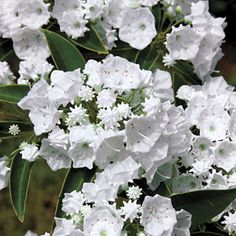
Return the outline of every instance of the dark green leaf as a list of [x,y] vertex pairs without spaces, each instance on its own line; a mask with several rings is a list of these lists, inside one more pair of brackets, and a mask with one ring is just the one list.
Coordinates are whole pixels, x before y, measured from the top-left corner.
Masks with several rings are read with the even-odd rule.
[[138,57],[137,62],[140,66],[141,68],[146,70],[150,70],[154,69],[155,64],[157,61],[159,56],[158,53],[157,49],[156,49],[151,46],[141,51],[140,52]]
[[214,233],[216,232],[211,232],[205,231],[207,232],[195,232],[190,235],[196,236],[194,235],[199,236],[223,236],[226,234]]
[[48,30],[44,30],[44,32],[49,48],[51,52],[51,55],[55,64],[58,70],[59,69],[65,71],[72,71],[78,68],[82,68],[83,70],[85,63],[86,63],[84,58],[78,49],[68,40],[56,33]]
[[32,132],[22,132],[18,135],[14,136],[7,134],[0,133],[0,156],[9,155],[15,150],[16,150],[23,141],[26,141],[34,135],[32,130]]
[[104,33],[99,25],[99,24],[94,23],[90,23],[88,29],[89,27],[89,31],[85,33],[84,37],[78,38],[77,40],[73,40],[74,43],[88,50],[93,51],[99,54],[108,54],[108,50],[106,48],[103,43],[103,38],[105,38],[105,31]]
[[0,101],[12,103],[16,104],[17,103],[25,96],[26,96],[29,90],[29,86],[23,85],[19,85],[13,84],[11,85],[1,85],[0,88]]
[[[60,193],[59,198],[57,204],[55,213],[55,217],[64,217],[66,216],[65,212],[62,211],[62,200],[64,197],[64,193],[68,193],[73,191],[75,190],[79,191],[81,190],[84,183],[87,182],[91,182],[95,174],[96,170],[94,167],[92,170],[90,170],[86,168],[81,168],[77,169],[71,168],[67,173],[63,184]],[[54,228],[54,224],[53,222],[53,226]]]
[[175,65],[172,67],[176,70],[175,71],[183,75],[187,81],[191,84],[201,84],[201,82],[197,75],[195,74],[194,69],[191,63],[184,61],[178,60],[180,61],[177,61]]
[[162,23],[164,17],[163,17],[162,6],[159,4],[158,4],[153,7],[152,8],[152,13],[155,18],[156,26],[155,24],[157,32],[160,32],[161,31],[161,27],[163,23],[163,21]]
[[192,214],[192,229],[195,229],[199,224],[210,222],[213,217],[214,217],[224,210],[236,197],[236,189],[232,189],[228,190],[208,190],[196,191],[180,194],[176,194],[171,197],[173,206],[177,210],[183,209],[187,211]]
[[19,220],[22,222],[24,221],[25,209],[29,184],[32,165],[32,163],[22,159],[20,154],[16,155],[12,162],[11,169],[9,185],[9,189],[12,206]]

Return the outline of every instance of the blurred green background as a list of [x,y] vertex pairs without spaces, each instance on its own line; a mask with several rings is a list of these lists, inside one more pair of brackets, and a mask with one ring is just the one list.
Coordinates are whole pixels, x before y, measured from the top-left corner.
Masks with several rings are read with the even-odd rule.
[[[31,181],[28,198],[25,220],[24,224],[21,224],[17,219],[11,207],[7,189],[0,191],[0,236],[22,236],[29,229],[40,234],[50,230],[51,225],[55,209],[56,202],[60,191],[60,188],[64,178],[65,170],[62,170],[58,172],[52,172],[45,163],[44,161],[40,161],[35,164],[33,168]],[[236,17],[236,0],[210,0],[210,8],[213,15],[218,16],[226,17],[228,25],[226,29],[226,41],[223,46],[223,50],[225,55],[218,65],[218,69],[221,70],[222,74],[228,81],[232,85],[236,86],[236,32],[235,27]]]

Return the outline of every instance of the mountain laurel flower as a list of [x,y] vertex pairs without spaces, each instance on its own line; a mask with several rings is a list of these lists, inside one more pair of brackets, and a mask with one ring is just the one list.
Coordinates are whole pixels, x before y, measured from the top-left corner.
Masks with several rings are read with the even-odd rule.
[[138,8],[136,9],[128,9],[125,13],[119,29],[119,38],[123,41],[129,43],[131,47],[141,50],[143,49],[150,44],[153,39],[157,34],[157,32],[155,28],[155,19],[149,8]]
[[8,132],[12,135],[14,136],[19,134],[21,132],[19,127],[18,124],[13,124],[9,127],[9,131]]

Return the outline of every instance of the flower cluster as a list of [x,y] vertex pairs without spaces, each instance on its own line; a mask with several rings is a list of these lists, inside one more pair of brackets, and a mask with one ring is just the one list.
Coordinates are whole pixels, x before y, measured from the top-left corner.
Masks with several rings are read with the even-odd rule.
[[205,81],[211,74],[214,70],[216,65],[219,60],[223,55],[222,50],[220,47],[225,36],[224,29],[226,25],[223,18],[215,18],[209,14],[209,10],[208,1],[200,1],[197,3],[192,5],[190,15],[186,15],[186,19],[191,22],[191,26],[187,25],[185,26],[181,25],[177,27],[172,26],[172,32],[167,35],[166,46],[169,52],[170,53],[165,56],[164,61],[166,65],[170,65],[174,64],[176,60],[186,60],[191,61],[194,67],[196,73],[202,81]]

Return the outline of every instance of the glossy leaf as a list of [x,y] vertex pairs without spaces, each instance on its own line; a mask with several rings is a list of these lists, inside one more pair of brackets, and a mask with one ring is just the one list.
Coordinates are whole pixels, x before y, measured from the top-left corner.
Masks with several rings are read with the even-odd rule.
[[72,71],[78,68],[82,68],[83,69],[86,62],[83,56],[80,52],[78,48],[71,43],[71,42],[60,35],[54,32],[48,30],[44,30],[44,32],[49,48],[51,52],[51,55],[55,64],[57,68],[57,69],[65,71]]
[[150,70],[154,69],[155,65],[155,64],[157,61],[159,56],[158,53],[157,49],[156,49],[151,46],[150,47],[141,51],[140,52],[139,57],[138,55],[137,63],[141,65],[140,66],[141,68],[146,70]]
[[30,178],[31,173],[32,163],[22,159],[20,154],[19,154],[14,157],[14,158],[12,162],[11,169],[9,185],[9,189],[12,206],[19,220],[22,222],[24,221],[25,210],[27,197]]
[[155,24],[157,32],[160,32],[163,24],[164,18],[162,10],[162,6],[159,4],[158,4],[152,7],[152,13],[155,18],[155,22],[156,22]]
[[172,67],[176,70],[175,71],[183,75],[187,81],[191,84],[201,84],[201,82],[197,75],[195,74],[193,66],[188,62],[179,60],[180,61],[177,61],[175,65]]
[[98,25],[100,24],[90,23],[88,27],[89,29],[89,31],[85,33],[86,34],[82,37],[77,39],[78,40],[73,40],[74,43],[90,51],[97,52],[95,53],[102,54],[108,54],[108,51],[103,43],[103,36],[105,39],[105,32],[102,32],[102,28]]
[[172,203],[175,209],[178,210],[184,209],[185,210],[192,214],[192,224],[191,228],[194,229],[199,225],[203,223],[210,222],[213,217],[214,217],[224,210],[236,197],[236,189],[232,189],[228,190],[206,190],[196,191],[180,194],[173,195],[171,198],[172,199]]
[[0,88],[0,101],[12,103],[16,104],[25,96],[26,96],[29,90],[29,86],[25,85],[19,85],[14,84],[10,85],[1,85]]
[[192,236],[196,236],[194,235],[199,236],[223,236],[226,234],[214,233],[216,232],[211,232],[205,231],[207,232],[196,232],[191,234]]
[[17,149],[22,142],[27,140],[34,136],[33,131],[29,132],[22,132],[18,135],[13,136],[8,134],[0,133],[0,156],[9,155],[15,150]]

